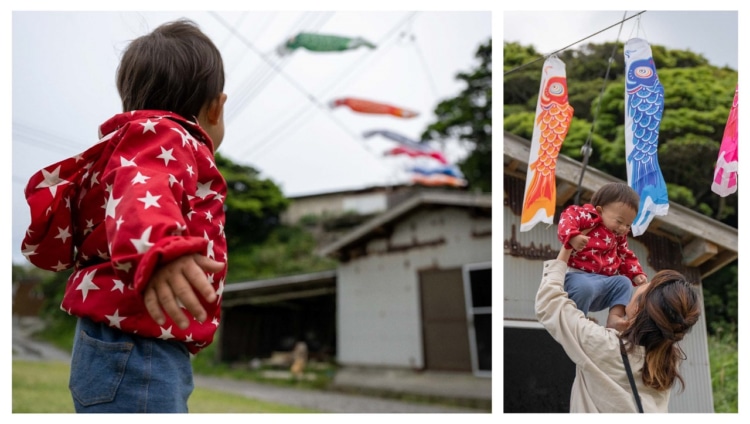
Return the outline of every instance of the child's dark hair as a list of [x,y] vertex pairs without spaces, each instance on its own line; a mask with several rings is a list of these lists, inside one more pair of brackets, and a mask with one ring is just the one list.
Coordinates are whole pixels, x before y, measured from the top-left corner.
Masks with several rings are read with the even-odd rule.
[[640,197],[631,187],[624,183],[612,182],[604,185],[598,190],[594,194],[591,199],[591,204],[595,206],[605,206],[611,203],[620,202],[633,208],[633,210],[637,212],[639,208]]
[[124,111],[149,109],[169,111],[178,114],[187,119],[197,118],[201,109],[223,92],[225,80],[223,63],[220,52],[209,38],[190,20],[181,19],[176,21],[163,24],[150,33],[133,40],[123,54],[117,73],[116,80]]

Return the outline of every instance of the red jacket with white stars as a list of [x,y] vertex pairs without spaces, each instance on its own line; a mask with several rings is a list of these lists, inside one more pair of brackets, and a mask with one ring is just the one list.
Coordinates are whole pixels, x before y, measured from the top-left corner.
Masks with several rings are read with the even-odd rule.
[[593,205],[586,204],[582,206],[571,205],[561,213],[558,225],[558,239],[567,248],[572,248],[569,241],[574,237],[581,234],[583,230],[592,229],[588,234],[589,241],[585,248],[579,251],[573,251],[568,262],[568,266],[579,270],[608,276],[619,275],[627,276],[632,281],[637,275],[645,274],[636,256],[628,247],[627,235],[618,236],[605,227],[600,216]]
[[99,127],[100,142],[83,153],[44,168],[31,177],[25,191],[31,214],[31,222],[22,246],[23,253],[36,267],[56,271],[74,268],[66,287],[61,309],[72,315],[89,318],[140,336],[183,341],[192,354],[211,343],[219,324],[220,308],[226,270],[207,276],[219,296],[215,302],[208,303],[199,296],[209,316],[203,324],[191,318],[189,327],[182,331],[168,316],[164,326],[159,326],[149,315],[143,302],[143,291],[156,267],[184,255],[197,253],[227,264],[227,251],[224,231],[225,217],[223,207],[226,190],[226,182],[215,165],[212,140],[198,125],[170,112],[142,110],[117,114]]

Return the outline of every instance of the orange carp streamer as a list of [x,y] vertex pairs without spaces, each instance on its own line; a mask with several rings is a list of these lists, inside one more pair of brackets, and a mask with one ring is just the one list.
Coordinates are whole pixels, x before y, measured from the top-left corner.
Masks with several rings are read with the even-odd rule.
[[552,225],[554,216],[556,203],[556,185],[555,172],[557,159],[563,142],[567,134],[574,112],[572,107],[568,103],[568,93],[565,69],[565,64],[553,54],[545,61],[542,77],[530,152],[521,222],[520,231],[528,231],[540,221]]
[[347,106],[352,110],[357,112],[369,114],[387,114],[402,118],[412,118],[418,116],[417,112],[391,105],[357,98],[346,97],[334,100],[329,104],[333,108],[340,106]]

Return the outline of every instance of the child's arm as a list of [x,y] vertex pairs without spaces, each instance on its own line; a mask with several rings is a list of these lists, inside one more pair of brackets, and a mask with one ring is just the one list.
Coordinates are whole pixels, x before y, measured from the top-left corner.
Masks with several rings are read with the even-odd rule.
[[589,239],[586,235],[588,231],[581,231],[581,228],[586,228],[590,225],[591,219],[589,215],[581,206],[571,205],[561,212],[560,219],[558,223],[558,239],[566,249],[574,249],[578,251],[582,250],[587,244]]
[[193,254],[180,257],[157,268],[146,285],[144,293],[144,301],[146,308],[151,316],[159,325],[163,325],[165,321],[164,311],[182,329],[188,328],[189,320],[180,306],[181,303],[193,317],[201,323],[206,319],[206,313],[195,293],[199,294],[208,302],[214,302],[216,298],[216,293],[206,276],[206,273],[218,273],[224,268],[224,264],[198,254]]
[[570,239],[569,243],[570,245],[574,250],[579,251],[583,249],[588,244],[589,238],[589,237],[583,234],[580,234]]

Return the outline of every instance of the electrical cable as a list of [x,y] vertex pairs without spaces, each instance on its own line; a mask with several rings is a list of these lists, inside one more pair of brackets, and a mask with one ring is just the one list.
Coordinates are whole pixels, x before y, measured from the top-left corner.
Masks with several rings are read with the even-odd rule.
[[510,74],[526,67],[532,64],[548,58],[550,56],[567,49],[597,35],[618,25],[622,25],[626,21],[631,19],[637,17],[646,12],[646,10],[642,11],[635,14],[611,25],[584,38],[579,40],[553,52],[531,61],[514,68],[508,71],[504,72],[504,76]]
[[[317,97],[306,90],[299,88],[299,84],[294,83],[293,86],[303,93],[310,102],[293,114],[290,119],[284,122],[274,129],[280,129],[280,131],[268,130],[272,133],[260,143],[253,146],[255,152],[267,146],[270,142],[279,137],[284,133],[296,129],[291,123],[300,119],[304,116],[303,111],[308,110],[311,104],[316,106],[320,109],[329,112],[328,117],[332,119],[336,125],[340,127],[354,138],[361,138],[355,134],[340,121],[333,116],[328,109]],[[341,75],[343,76],[335,79],[333,83],[320,92],[321,96],[324,92],[331,91],[334,87],[343,83],[347,76],[353,75],[353,69],[366,63],[366,61],[359,61]],[[416,12],[412,12],[400,21],[378,41],[378,45],[382,46],[392,35],[396,31],[404,25],[404,23],[413,18]],[[374,55],[368,56],[370,58],[383,53],[386,49],[379,48]],[[368,152],[373,153],[367,146],[364,146]],[[291,78],[282,73],[287,79]],[[244,156],[251,153],[249,150]],[[279,146],[277,142],[274,147]]]
[[627,14],[626,10],[623,15],[623,19],[615,41],[611,55],[609,59],[607,69],[602,84],[602,86],[594,115],[593,116],[591,128],[586,141],[582,147],[581,150],[583,157],[582,167],[578,182],[574,203],[580,206],[580,197],[582,189],[582,180],[587,168],[589,158],[592,151],[591,147],[593,134],[595,131],[596,124],[603,96],[607,83],[607,81],[615,55],[619,46],[619,39],[626,19],[624,19]]

